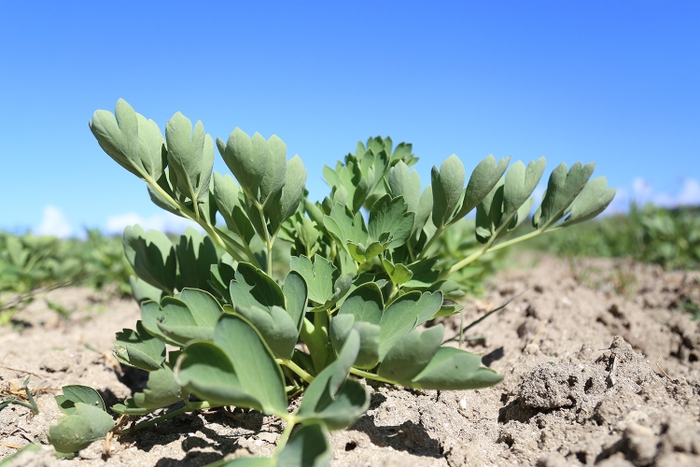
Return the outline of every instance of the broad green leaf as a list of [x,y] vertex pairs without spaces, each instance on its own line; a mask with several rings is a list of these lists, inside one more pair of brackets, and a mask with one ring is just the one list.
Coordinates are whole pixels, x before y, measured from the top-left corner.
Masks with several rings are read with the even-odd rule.
[[141,321],[137,321],[136,326],[136,331],[129,329],[124,329],[116,334],[116,341],[114,344],[113,355],[120,363],[148,371],[154,371],[159,369],[165,360],[165,344],[161,341],[146,331]]
[[228,174],[223,176],[215,171],[213,175],[214,196],[218,209],[224,219],[228,228],[239,236],[245,243],[249,243],[255,234],[255,230],[242,207],[239,200],[240,188],[234,179]]
[[296,257],[292,257],[290,266],[291,270],[296,271],[304,278],[308,287],[308,298],[314,303],[318,305],[323,305],[334,297],[334,289],[333,284],[339,275],[338,271],[333,264],[323,257],[318,255],[314,256],[313,262],[304,255]]
[[75,410],[69,415],[58,419],[57,425],[51,426],[48,435],[48,440],[55,448],[58,453],[74,453],[88,446],[93,442],[104,438],[109,431],[114,427],[114,422],[111,416],[98,407],[79,402],[75,404]]
[[162,150],[164,141],[162,134],[156,123],[135,112],[131,106],[123,99],[119,99],[116,105],[115,114],[104,110],[97,110],[89,124],[90,129],[101,147],[110,157],[127,170],[142,179],[149,178],[155,181],[161,177],[165,164],[165,158]]
[[266,170],[268,155],[267,143],[261,135],[256,133],[252,139],[244,132],[237,127],[230,135],[226,144],[222,140],[217,138],[217,146],[225,162],[239,183],[249,194],[253,199],[257,199],[258,191]]
[[261,404],[255,396],[245,391],[235,371],[232,361],[224,350],[216,343],[200,341],[192,343],[185,348],[178,361],[175,371],[177,379],[188,392],[192,392],[200,398],[217,405],[235,405],[241,407],[261,408]]
[[173,297],[165,297],[160,304],[153,302],[146,302],[141,305],[142,325],[151,334],[159,337],[167,343],[175,345],[182,345],[193,339],[212,339],[214,332],[213,325],[202,319],[200,323],[190,310],[185,302]]
[[401,336],[393,345],[384,357],[378,371],[379,376],[409,387],[412,379],[424,369],[437,352],[442,342],[444,331],[443,325],[438,325],[422,332],[415,330]]
[[290,359],[298,339],[299,333],[297,325],[287,311],[278,306],[272,306],[268,311],[252,304],[252,306],[236,306],[234,310],[253,324],[259,332],[275,356],[284,359]]
[[184,396],[181,386],[176,380],[172,368],[165,366],[157,370],[150,372],[149,375],[147,386],[142,392],[135,393],[133,398],[136,406],[141,408],[154,409],[169,406],[181,400]]
[[61,412],[67,415],[74,415],[77,411],[76,404],[81,403],[94,407],[106,412],[107,408],[100,394],[96,390],[91,387],[82,385],[68,385],[61,388],[63,394],[56,395],[55,399]]
[[351,331],[338,355],[337,360],[324,369],[314,380],[306,390],[297,415],[304,423],[323,422],[331,430],[345,428],[355,421],[361,414],[365,412],[369,404],[369,399],[365,390],[360,384],[355,381],[347,379],[349,371],[356,359],[360,346],[360,337],[356,331]]
[[403,295],[390,304],[383,312],[379,324],[381,328],[379,353],[381,362],[389,351],[400,338],[413,330],[416,326],[420,325],[433,318],[442,305],[443,297],[441,292],[410,292]]
[[266,204],[268,200],[280,191],[285,185],[285,179],[287,166],[286,155],[287,149],[285,144],[277,135],[272,135],[265,143],[268,153],[267,161],[264,174],[260,184],[260,204]]
[[608,188],[606,177],[598,177],[588,182],[572,204],[569,216],[565,220],[562,225],[567,226],[572,225],[592,219],[605,210],[612,201],[616,193],[615,188]]
[[434,203],[433,200],[433,194],[432,187],[430,184],[423,192],[420,197],[418,211],[414,220],[414,227],[413,232],[417,232],[419,237],[422,230],[432,213]]
[[360,346],[357,357],[353,365],[358,368],[371,369],[375,367],[379,360],[379,342],[380,326],[366,322],[355,322],[355,317],[351,314],[338,314],[332,319],[331,323],[329,336],[336,352],[339,352],[350,334],[350,330],[355,330],[360,335]]
[[522,162],[518,161],[510,167],[505,177],[504,196],[504,212],[503,217],[509,219],[528,200],[539,183],[546,166],[546,161],[543,156],[536,161],[531,161],[526,168]]
[[186,287],[204,289],[210,289],[209,282],[211,265],[218,263],[218,257],[215,246],[208,236],[204,236],[192,227],[188,227],[180,237],[180,241],[176,246],[176,254],[178,262],[178,276],[177,287],[180,291]]
[[261,270],[251,264],[240,262],[237,267],[234,279],[230,282],[229,289],[233,306],[249,307],[254,305],[263,308],[268,309],[273,306],[285,307],[285,298],[281,287],[270,277]]
[[421,185],[420,178],[416,170],[411,170],[409,173],[409,168],[403,161],[399,161],[395,166],[390,169],[387,181],[392,198],[402,196],[407,205],[410,212],[418,213],[419,209],[419,202],[421,194]]
[[433,195],[433,214],[432,219],[435,226],[439,228],[446,224],[451,218],[463,194],[465,179],[465,171],[464,166],[458,157],[453,154],[442,163],[439,171],[435,165],[431,173],[431,183]]
[[412,212],[408,212],[408,206],[404,201],[402,197],[393,198],[389,195],[384,195],[375,202],[370,212],[368,230],[370,240],[378,241],[382,242],[383,234],[387,233],[391,235],[391,242],[388,246],[394,248],[403,245],[410,235],[413,226],[415,214]]
[[299,156],[295,155],[293,158],[286,162],[286,180],[284,186],[281,190],[281,195],[277,206],[273,206],[265,211],[271,220],[271,228],[272,232],[276,232],[281,224],[297,212],[303,197],[307,174],[306,170]]
[[346,206],[336,203],[332,208],[330,216],[326,214],[323,219],[323,224],[326,228],[336,239],[345,250],[349,241],[356,245],[362,244],[366,244],[368,240],[368,233],[361,213],[353,214]]
[[380,241],[372,242],[365,246],[364,244],[360,243],[348,242],[347,247],[348,251],[354,260],[360,263],[363,263],[369,261],[378,256],[383,252],[384,252],[391,242],[391,236],[387,232]]
[[305,315],[308,296],[308,289],[306,281],[298,271],[291,270],[288,274],[285,279],[283,286],[283,292],[285,296],[285,307],[289,315],[294,323],[297,330],[301,329],[301,323]]
[[382,258],[382,265],[389,276],[392,282],[397,285],[402,285],[409,281],[413,276],[413,274],[408,267],[401,263],[395,264],[388,260]]
[[208,291],[186,288],[175,297],[184,302],[198,327],[214,328],[222,312],[222,307],[218,302]]
[[579,161],[567,171],[567,167],[564,162],[556,168],[551,174],[545,194],[539,209],[538,209],[533,218],[533,224],[536,228],[541,229],[546,228],[560,220],[587,183],[596,165],[592,163],[583,166]]
[[502,158],[496,164],[496,160],[493,155],[489,155],[479,163],[472,173],[464,193],[462,204],[454,219],[456,221],[464,217],[476,207],[489,194],[499,181],[505,172],[512,157]]
[[176,269],[177,265],[175,249],[169,238],[161,232],[153,230],[146,232],[138,225],[126,226],[123,237],[123,243],[126,256],[138,277],[153,286],[159,288],[167,293],[171,293],[176,286]]
[[481,366],[481,357],[457,348],[449,347],[441,347],[423,371],[415,377],[411,386],[415,388],[426,389],[452,390],[477,389],[493,386],[502,380],[503,376],[488,368]]
[[[178,111],[166,124],[167,157],[170,168],[175,171],[177,178],[176,184],[178,191],[192,200],[194,207],[209,195],[210,181],[214,160],[214,144],[211,136],[205,133],[201,120],[196,123],[193,130],[191,121]],[[196,207],[192,211],[198,211]]]
[[503,177],[494,187],[491,191],[482,201],[477,207],[476,220],[476,237],[479,242],[485,243],[494,235],[501,224],[503,213],[504,185],[505,181]]
[[287,403],[283,375],[270,350],[254,327],[241,317],[233,315],[222,315],[216,329],[214,342],[227,354],[233,365],[237,376],[245,393],[252,395],[259,401],[260,405],[257,409],[268,414],[275,414],[286,413]]
[[149,300],[159,302],[163,296],[164,291],[160,288],[152,286],[143,280],[133,275],[129,277],[129,282],[133,297],[140,306],[144,302]]
[[274,458],[254,457],[238,457],[240,458],[233,459],[221,465],[220,467],[281,467]]
[[[332,450],[327,438],[327,429],[321,424],[305,425],[293,432],[288,443],[277,456],[277,461],[275,465],[278,467],[324,467],[330,464],[332,456]],[[238,464],[233,467],[241,467]],[[260,463],[260,467],[264,465]]]
[[339,315],[346,314],[352,314],[355,318],[355,322],[368,322],[374,324],[380,324],[382,317],[382,311],[384,307],[384,302],[382,293],[376,283],[370,282],[359,286],[353,291],[349,295],[345,300],[338,313]]

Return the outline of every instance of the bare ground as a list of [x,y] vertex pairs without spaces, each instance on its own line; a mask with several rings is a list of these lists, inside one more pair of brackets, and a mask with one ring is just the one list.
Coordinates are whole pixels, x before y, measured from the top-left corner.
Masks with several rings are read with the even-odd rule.
[[[589,260],[573,263],[532,255],[518,258],[516,266],[497,275],[484,298],[467,302],[464,314],[466,323],[512,298],[510,305],[471,330],[482,337],[468,342],[466,348],[484,354],[484,362],[507,377],[497,387],[476,391],[412,391],[370,383],[371,405],[369,410],[349,431],[332,433],[335,466],[533,466],[550,467],[592,465],[610,467],[637,466],[700,466],[700,330],[689,314],[677,310],[686,303],[700,304],[700,272],[664,272],[658,267],[619,261]],[[122,370],[109,355],[115,331],[134,325],[139,313],[133,301],[104,301],[85,289],[67,289],[53,292],[50,299],[76,311],[65,321],[39,301],[18,315],[16,329],[0,328],[0,390],[6,394],[20,387],[27,376],[41,410],[38,416],[15,404],[0,411],[0,460],[33,440],[45,443],[48,428],[59,414],[53,398],[63,384],[87,384],[101,391],[109,405],[129,396],[144,383],[138,372]],[[280,421],[246,411],[228,409],[177,417],[147,430],[113,440],[108,448],[98,441],[73,460],[57,460],[50,446],[17,457],[12,466],[201,466],[227,456],[271,454],[282,427]],[[458,317],[444,321],[452,336],[459,327]]]

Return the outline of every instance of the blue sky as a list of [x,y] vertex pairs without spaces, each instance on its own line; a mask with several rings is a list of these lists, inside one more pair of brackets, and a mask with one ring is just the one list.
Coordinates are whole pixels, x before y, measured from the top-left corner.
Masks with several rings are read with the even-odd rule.
[[[700,204],[700,1],[575,2],[573,1],[486,2],[232,2],[0,2],[0,30],[0,228],[71,235],[91,226],[115,232],[133,220],[152,227],[175,226],[149,201],[144,184],[103,154],[86,126],[95,109],[112,109],[120,97],[161,126],[177,111],[203,123],[208,134],[225,139],[237,125],[248,133],[276,134],[287,143],[289,157],[299,153],[309,173],[308,184],[312,198],[320,199],[327,193],[321,174],[323,164],[332,165],[370,135],[390,135],[394,141],[412,142],[423,184],[428,184],[430,168],[455,152],[469,169],[490,153],[526,161],[546,155],[549,171],[562,162],[597,161],[596,175],[605,175],[620,193],[613,208],[624,209],[632,198],[667,204]],[[227,171],[219,158],[215,170]]]

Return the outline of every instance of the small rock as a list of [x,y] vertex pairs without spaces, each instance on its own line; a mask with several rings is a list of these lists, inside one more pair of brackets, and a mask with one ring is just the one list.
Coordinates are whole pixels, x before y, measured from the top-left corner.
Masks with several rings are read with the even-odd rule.
[[636,466],[646,466],[651,464],[656,456],[658,451],[658,443],[653,431],[649,428],[634,423],[627,426],[623,435],[623,449],[628,459],[632,461]]

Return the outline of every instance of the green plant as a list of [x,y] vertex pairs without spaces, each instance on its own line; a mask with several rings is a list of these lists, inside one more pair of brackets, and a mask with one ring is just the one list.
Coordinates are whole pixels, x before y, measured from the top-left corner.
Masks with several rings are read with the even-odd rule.
[[31,234],[17,235],[0,231],[0,324],[4,324],[11,319],[14,313],[32,302],[39,294],[70,285],[79,284],[88,286],[97,290],[115,286],[114,294],[125,295],[131,292],[129,285],[129,277],[134,272],[124,256],[122,243],[119,239],[102,235],[97,229],[87,230],[87,238],[83,240],[75,239],[62,240],[51,236],[36,236]]
[[[408,143],[394,147],[390,138],[371,138],[333,168],[323,168],[332,193],[321,202],[310,202],[305,192],[306,171],[298,155],[286,160],[286,146],[276,135],[267,139],[235,129],[226,142],[206,135],[201,121],[194,125],[178,112],[167,122],[164,139],[157,125],[118,100],[115,115],[99,109],[89,125],[101,148],[121,166],[146,182],[151,200],[161,208],[199,223],[206,235],[189,228],[174,245],[163,233],[128,226],[123,237],[125,253],[138,278],[131,278],[132,292],[141,305],[141,321],[117,334],[114,355],[121,363],[149,371],[148,388],[111,410],[129,416],[142,416],[173,405],[171,412],[134,426],[136,430],[185,411],[232,405],[251,408],[281,418],[287,424],[273,458],[237,459],[215,465],[326,465],[331,457],[326,432],[347,427],[369,407],[365,387],[348,375],[419,389],[473,389],[494,385],[504,377],[481,365],[480,356],[443,344],[443,326],[423,327],[430,319],[460,313],[461,307],[445,299],[463,297],[473,273],[463,272],[485,255],[528,238],[590,219],[602,211],[615,195],[603,177],[590,180],[594,164],[557,167],[551,175],[545,198],[534,216],[535,231],[517,239],[495,242],[526,220],[533,205],[531,196],[545,169],[544,158],[526,165],[518,161],[506,171],[510,160],[488,157],[478,164],[467,183],[463,164],[454,154],[431,172],[432,185],[423,190],[418,174],[409,168],[418,161]],[[104,416],[80,411],[52,430],[50,438],[59,451],[77,450],[99,433],[111,430]],[[467,257],[448,230],[476,209],[475,240]],[[278,239],[289,244],[291,258],[286,275],[275,271]],[[212,174],[215,144],[233,175]],[[65,446],[55,440],[73,437],[73,424],[87,425],[82,442]],[[288,399],[302,397],[297,409],[288,413]]]

